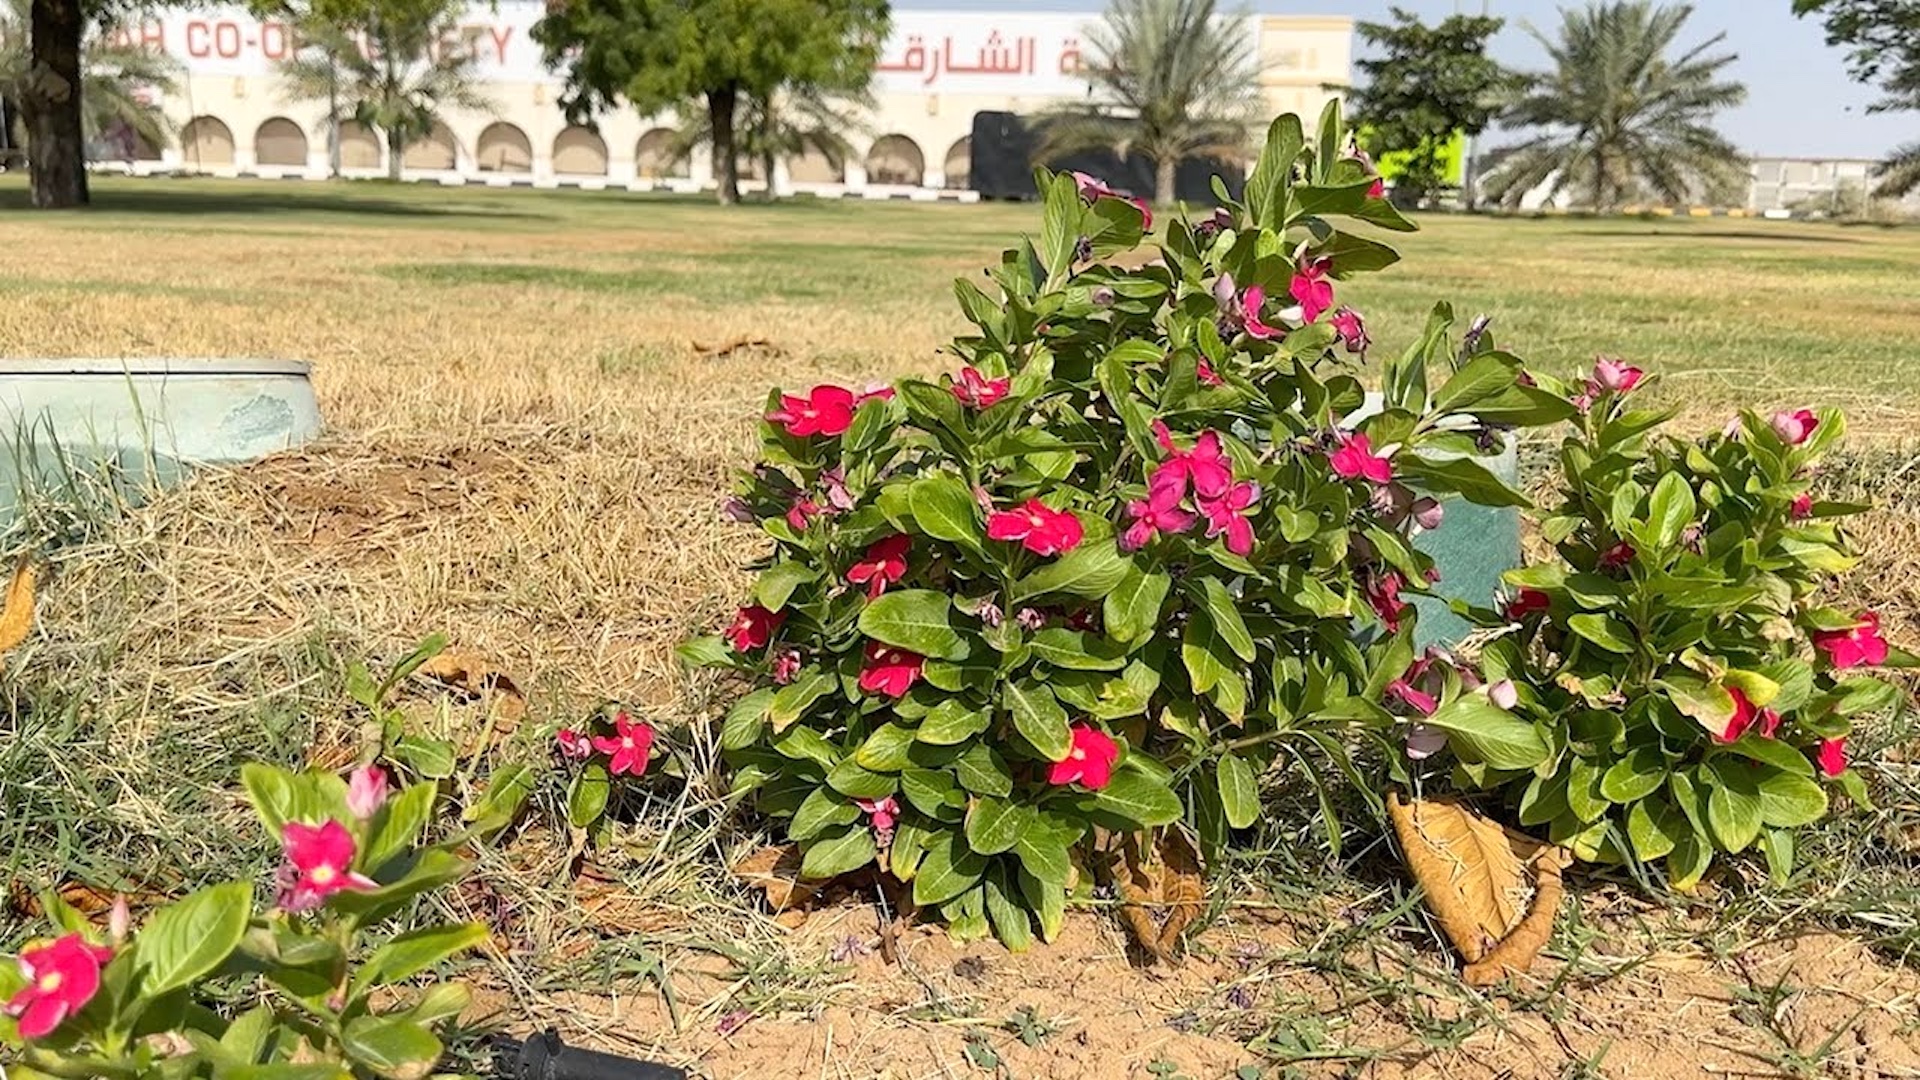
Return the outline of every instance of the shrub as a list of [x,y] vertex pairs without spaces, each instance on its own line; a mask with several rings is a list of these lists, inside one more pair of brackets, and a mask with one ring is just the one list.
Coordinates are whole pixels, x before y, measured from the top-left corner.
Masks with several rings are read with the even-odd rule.
[[[1385,366],[1386,407],[1355,424],[1369,339],[1360,313],[1335,305],[1336,282],[1395,262],[1393,250],[1337,221],[1411,230],[1345,143],[1337,110],[1329,109],[1311,146],[1295,116],[1277,120],[1241,203],[1166,226],[1154,262],[1131,254],[1151,224],[1145,208],[1078,174],[1038,176],[1046,204],[1039,238],[1007,252],[989,274],[997,296],[959,280],[955,294],[976,331],[952,343],[960,371],[937,384],[913,379],[863,392],[832,386],[769,397],[761,464],[743,479],[728,511],[774,540],[751,597],[725,635],[687,643],[685,657],[745,674],[755,685],[729,712],[720,738],[743,791],[805,848],[804,875],[821,879],[878,862],[962,937],[994,932],[1012,948],[1057,931],[1083,843],[1095,829],[1145,830],[1188,821],[1210,849],[1258,816],[1257,779],[1281,754],[1314,754],[1313,781],[1347,768],[1353,735],[1387,738],[1397,721],[1379,703],[1413,656],[1405,595],[1426,589],[1433,563],[1408,538],[1443,515],[1435,494],[1517,506],[1525,501],[1475,460],[1511,426],[1571,417],[1567,401],[1519,381],[1519,364],[1477,326],[1457,345],[1443,304],[1407,353]],[[1545,753],[1533,727],[1487,705],[1485,691],[1455,691],[1427,722],[1452,731],[1461,757],[1503,767],[1530,765]]]
[[1551,753],[1531,772],[1462,765],[1463,781],[1514,795],[1519,819],[1589,861],[1662,862],[1675,887],[1692,888],[1718,854],[1761,848],[1777,880],[1792,868],[1794,829],[1824,816],[1830,786],[1866,805],[1865,787],[1845,761],[1852,718],[1897,704],[1899,690],[1858,670],[1872,665],[1911,665],[1915,659],[1886,645],[1873,612],[1841,611],[1822,605],[1821,586],[1857,561],[1843,522],[1864,507],[1813,501],[1811,474],[1822,452],[1841,438],[1844,419],[1834,410],[1744,414],[1721,433],[1691,442],[1658,432],[1668,413],[1637,407],[1642,373],[1604,358],[1584,384],[1541,383],[1576,400],[1583,416],[1560,447],[1556,504],[1546,509],[1540,527],[1559,559],[1506,575],[1517,591],[1490,624],[1511,629],[1481,654],[1486,678],[1513,682],[1518,712],[1533,718]]
[[[426,1077],[444,1053],[434,1028],[466,1009],[470,994],[457,984],[437,984],[401,998],[396,986],[487,939],[484,924],[431,925],[396,934],[375,928],[424,894],[459,880],[469,865],[453,853],[466,836],[428,845],[419,842],[436,809],[435,785],[412,785],[389,797],[385,776],[375,767],[362,768],[348,781],[329,773],[298,774],[251,764],[242,773],[247,793],[264,825],[283,843],[285,859],[270,906],[256,913],[251,882],[215,885],[152,912],[135,933],[122,903],[104,933],[50,891],[42,901],[61,934],[28,947],[0,969],[0,1044],[17,1050],[16,1070],[28,1076],[166,1078],[248,1075],[302,1077]],[[208,1007],[207,992],[232,980],[245,981],[244,1000],[257,1003],[231,1020]]]

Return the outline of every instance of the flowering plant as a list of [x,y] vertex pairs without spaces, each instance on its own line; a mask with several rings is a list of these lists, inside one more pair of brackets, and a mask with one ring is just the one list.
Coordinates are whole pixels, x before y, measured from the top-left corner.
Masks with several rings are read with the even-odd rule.
[[[390,794],[383,770],[365,765],[347,779],[328,773],[295,774],[258,764],[243,769],[243,784],[260,819],[281,841],[283,860],[270,906],[256,913],[251,882],[217,884],[152,912],[137,930],[123,902],[117,905],[104,932],[51,893],[43,900],[60,933],[23,949],[15,964],[0,965],[0,1045],[11,1046],[28,1076],[174,1078],[246,1075],[326,1078],[376,1076],[408,1080],[429,1075],[444,1050],[433,1028],[467,1008],[469,993],[459,984],[436,984],[402,998],[395,987],[487,939],[484,924],[429,925],[397,934],[372,930],[423,894],[458,880],[468,868],[452,851],[466,836],[428,845],[419,842],[435,810],[436,786],[420,783]],[[222,979],[248,979],[260,987],[244,996],[257,1005],[229,1020],[197,998],[208,982]]]
[[[1149,222],[1139,206],[1080,176],[1039,174],[1046,209],[1039,236],[1002,255],[991,296],[963,279],[955,291],[974,332],[954,342],[955,374],[859,391],[829,386],[769,398],[761,464],[744,478],[727,512],[775,541],[751,596],[724,635],[688,642],[686,659],[743,673],[757,685],[730,710],[721,735],[736,781],[805,848],[803,874],[822,879],[878,861],[962,937],[993,931],[1012,948],[1057,931],[1082,842],[1094,829],[1144,830],[1188,822],[1210,850],[1259,814],[1258,778],[1284,751],[1321,753],[1350,768],[1347,734],[1392,730],[1382,691],[1412,658],[1405,594],[1425,590],[1434,566],[1408,539],[1442,515],[1428,492],[1516,506],[1525,501],[1475,459],[1503,427],[1571,417],[1567,401],[1519,382],[1519,363],[1478,333],[1456,347],[1444,305],[1406,355],[1386,364],[1387,400],[1367,417],[1357,369],[1371,345],[1361,313],[1337,305],[1340,281],[1396,262],[1394,251],[1337,220],[1405,231],[1413,226],[1374,192],[1374,175],[1348,150],[1337,109],[1329,109],[1311,146],[1296,116],[1277,120],[1245,195],[1202,220],[1165,222],[1157,260],[1104,260],[1136,249]],[[1530,726],[1496,709],[1451,707],[1434,717],[1463,735],[1462,753],[1515,767],[1544,752]]]
[[1832,786],[1865,805],[1865,787],[1847,764],[1846,743],[1854,717],[1894,706],[1899,690],[1862,669],[1912,665],[1916,659],[1887,645],[1874,613],[1826,607],[1820,589],[1857,561],[1842,523],[1862,507],[1814,501],[1810,478],[1821,453],[1841,437],[1844,419],[1833,409],[1742,415],[1718,435],[1690,442],[1657,432],[1668,413],[1637,407],[1642,371],[1602,358],[1589,377],[1567,385],[1541,376],[1541,387],[1568,395],[1583,412],[1578,427],[1561,445],[1558,503],[1544,511],[1541,528],[1559,559],[1506,575],[1515,592],[1486,622],[1508,630],[1481,655],[1486,678],[1507,681],[1521,714],[1532,718],[1551,750],[1546,761],[1528,772],[1465,764],[1458,772],[1472,785],[1503,788],[1518,800],[1518,818],[1589,861],[1661,861],[1675,887],[1692,888],[1717,855],[1760,847],[1777,879],[1792,868],[1794,830],[1823,816]]
[[620,709],[608,715],[604,713],[583,724],[560,728],[554,734],[553,754],[568,768],[566,800],[568,822],[576,828],[592,830],[602,824],[623,778],[638,779],[647,773],[654,753],[656,734],[652,726]]

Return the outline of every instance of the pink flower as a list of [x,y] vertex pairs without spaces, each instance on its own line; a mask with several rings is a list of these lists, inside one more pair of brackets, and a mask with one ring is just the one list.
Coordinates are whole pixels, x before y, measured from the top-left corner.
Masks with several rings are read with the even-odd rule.
[[891,401],[896,395],[895,389],[890,385],[883,383],[870,383],[858,396],[855,402],[855,408],[869,400]]
[[616,734],[611,737],[594,736],[593,745],[599,752],[609,755],[608,772],[613,775],[644,775],[648,766],[655,732],[648,723],[635,721],[623,710],[616,713],[614,720]]
[[1397,703],[1405,706],[1421,716],[1430,716],[1438,709],[1438,701],[1433,695],[1419,689],[1405,677],[1391,681],[1384,692],[1388,705]]
[[1763,736],[1771,738],[1779,726],[1780,718],[1773,710],[1760,710],[1738,686],[1725,687],[1733,702],[1735,711],[1722,732],[1713,737],[1716,742],[1724,744],[1736,742],[1759,721]]
[[371,880],[349,869],[357,849],[352,834],[336,820],[329,820],[319,827],[291,821],[283,826],[282,837],[285,857],[292,870],[291,880],[277,903],[287,912],[304,912],[319,907],[329,896],[341,891],[370,891],[379,887]]
[[1510,680],[1504,679],[1491,684],[1488,688],[1489,701],[1498,708],[1505,710],[1511,710],[1518,704],[1517,686]]
[[1364,354],[1372,343],[1361,314],[1353,308],[1343,306],[1336,311],[1330,322],[1349,353]]
[[1516,596],[1506,602],[1503,612],[1506,618],[1516,621],[1523,620],[1531,614],[1547,612],[1551,606],[1551,598],[1545,591],[1531,588],[1521,588]]
[[963,404],[976,409],[987,409],[1007,397],[1010,387],[1010,378],[987,379],[971,365],[962,367],[959,377],[949,387],[955,398]]
[[857,402],[853,392],[839,386],[821,385],[813,388],[807,397],[781,395],[781,408],[767,414],[767,421],[782,425],[789,434],[797,437],[824,436],[831,437],[840,435],[850,427]]
[[757,517],[748,503],[741,496],[735,495],[724,501],[721,508],[723,518],[739,523],[750,524],[757,522]]
[[585,760],[593,754],[592,740],[586,735],[571,728],[562,728],[556,732],[555,739],[558,750],[562,757],[574,760]]
[[1802,493],[1794,498],[1790,506],[1790,521],[1802,521],[1811,517],[1813,510],[1813,498],[1811,493]]
[[1884,663],[1889,655],[1889,647],[1879,629],[1879,619],[1876,613],[1868,611],[1858,614],[1859,623],[1850,629],[1839,631],[1814,631],[1811,636],[1815,646],[1826,654],[1833,667],[1842,670],[1863,666],[1872,666]]
[[1632,391],[1644,379],[1644,372],[1640,369],[1613,358],[1601,357],[1596,359],[1593,371],[1593,378],[1600,388],[1612,392],[1623,393]]
[[18,959],[20,971],[28,983],[7,1002],[5,1014],[18,1020],[18,1034],[26,1040],[41,1039],[55,1031],[63,1021],[85,1006],[98,992],[101,982],[101,969],[113,956],[111,948],[89,944],[80,933],[71,933],[42,946],[23,950]]
[[1266,324],[1262,321],[1260,313],[1265,301],[1264,289],[1259,286],[1250,286],[1243,294],[1240,301],[1242,320],[1245,331],[1252,337],[1259,340],[1269,340],[1285,336],[1286,327]]
[[1030,499],[1016,510],[990,512],[987,521],[987,532],[990,539],[1005,541],[1019,541],[1030,551],[1038,555],[1049,556],[1073,550],[1083,540],[1083,527],[1072,512],[1053,510],[1037,499]]
[[757,604],[739,609],[735,621],[724,634],[736,652],[746,652],[763,647],[771,641],[772,636],[786,619],[786,612],[773,612]]
[[1616,572],[1631,566],[1637,554],[1636,549],[1629,543],[1622,541],[1603,551],[1599,556],[1597,562],[1598,569],[1603,572]]
[[895,698],[903,697],[921,676],[925,658],[918,654],[889,646],[877,641],[869,641],[865,649],[865,662],[857,682],[863,691],[880,693]]
[[349,812],[356,818],[363,821],[372,818],[388,797],[388,780],[384,771],[374,764],[367,764],[353,771],[349,780],[346,801]]
[[1190,482],[1197,497],[1216,498],[1223,496],[1232,483],[1231,463],[1226,455],[1219,434],[1210,430],[1200,433],[1192,450],[1182,450],[1178,448],[1165,424],[1157,419],[1152,426],[1156,439],[1168,456],[1149,479],[1150,491],[1170,487],[1177,490],[1176,500],[1184,497]]
[[776,656],[771,667],[771,676],[778,685],[789,685],[802,667],[802,657],[798,649],[788,648]]
[[797,497],[787,510],[786,519],[791,527],[797,532],[804,532],[809,526],[811,519],[827,514],[827,508],[806,497]]
[[1119,755],[1118,743],[1104,732],[1087,725],[1074,725],[1071,730],[1071,748],[1066,758],[1052,764],[1048,774],[1048,783],[1061,786],[1077,782],[1091,790],[1103,789],[1110,782],[1112,769]]
[[1373,454],[1368,437],[1363,433],[1339,432],[1337,436],[1338,448],[1328,454],[1333,472],[1342,479],[1352,480],[1363,477],[1374,484],[1387,484],[1392,478],[1392,466],[1388,459]]
[[1389,632],[1399,631],[1401,616],[1409,605],[1399,597],[1404,581],[1398,572],[1389,570],[1382,572],[1367,571],[1362,574],[1362,587],[1366,598]]
[[1184,532],[1196,522],[1196,515],[1180,507],[1184,493],[1180,488],[1167,484],[1150,487],[1148,500],[1132,500],[1127,504],[1126,511],[1132,522],[1122,535],[1119,545],[1123,550],[1133,551],[1145,546],[1158,534],[1175,534]]
[[1303,321],[1312,323],[1333,303],[1333,284],[1325,278],[1331,264],[1329,259],[1321,258],[1305,262],[1295,272],[1290,283],[1290,294],[1301,307]]
[[855,508],[857,502],[845,484],[844,468],[838,466],[821,471],[819,478],[830,512],[844,513]]
[[1143,218],[1142,231],[1151,231],[1152,216],[1149,206],[1143,199],[1126,195],[1109,187],[1102,181],[1084,172],[1073,171],[1069,174],[1074,178],[1081,197],[1090,206],[1102,197],[1116,198],[1128,202],[1139,211]]
[[873,829],[883,837],[889,836],[893,831],[899,812],[898,803],[892,795],[878,800],[854,799],[855,805],[869,816]]
[[1206,386],[1215,387],[1223,385],[1224,380],[1216,373],[1207,359],[1203,357],[1197,361],[1196,372],[1197,381]]
[[1776,412],[1771,419],[1771,426],[1776,435],[1789,446],[1798,446],[1804,443],[1814,432],[1819,425],[1819,420],[1811,410],[1800,409],[1792,412],[1782,411]]
[[867,598],[872,599],[881,595],[887,586],[903,579],[907,571],[906,557],[911,545],[911,537],[903,533],[881,539],[869,546],[862,560],[854,564],[847,572],[847,580],[854,584],[867,584]]
[[1845,749],[1846,738],[1842,737],[1821,740],[1816,761],[1821,772],[1828,777],[1836,777],[1847,771],[1847,761]]
[[1225,534],[1227,551],[1244,557],[1253,551],[1254,541],[1251,523],[1245,512],[1254,506],[1260,495],[1259,485],[1247,480],[1233,486],[1217,498],[1210,499],[1202,497],[1198,501],[1200,511],[1206,517],[1208,524],[1206,535],[1210,538]]

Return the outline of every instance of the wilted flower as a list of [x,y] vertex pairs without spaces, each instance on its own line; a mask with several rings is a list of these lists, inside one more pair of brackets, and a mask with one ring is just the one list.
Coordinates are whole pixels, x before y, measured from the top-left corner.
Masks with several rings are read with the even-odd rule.
[[793,648],[787,648],[775,657],[771,669],[771,675],[777,685],[789,685],[801,669],[803,662],[800,652]]
[[1836,777],[1847,771],[1847,761],[1845,749],[1847,739],[1843,737],[1825,739],[1820,742],[1817,757],[1817,763],[1822,773],[1829,777]]
[[1802,493],[1794,498],[1790,506],[1790,519],[1794,521],[1806,520],[1812,516],[1813,508],[1813,498],[1811,493]]
[[1532,588],[1521,588],[1515,596],[1505,602],[1502,609],[1505,617],[1511,620],[1518,621],[1536,613],[1544,613],[1551,608],[1551,598],[1545,591]]
[[1045,614],[1035,608],[1023,607],[1017,612],[1015,621],[1019,627],[1030,632],[1036,631],[1044,627],[1047,622]]
[[820,474],[819,480],[831,511],[843,513],[855,509],[857,502],[846,486],[844,468],[839,466],[823,470]]
[[1209,387],[1217,387],[1223,385],[1224,380],[1216,373],[1207,359],[1203,357],[1198,359],[1196,366],[1196,377],[1198,382]]
[[1348,352],[1358,354],[1364,354],[1372,344],[1361,313],[1350,307],[1340,307],[1329,321]]
[[585,760],[593,754],[592,740],[586,735],[569,728],[561,728],[555,734],[556,747],[562,757],[574,760]]
[[1284,336],[1286,327],[1266,324],[1262,319],[1261,312],[1265,302],[1265,292],[1261,286],[1252,286],[1245,290],[1239,302],[1241,324],[1248,335],[1259,340],[1269,340]]
[[1093,288],[1090,293],[1089,299],[1094,306],[1104,308],[1109,307],[1115,302],[1116,296],[1115,291],[1109,286],[1101,285]]
[[797,532],[804,532],[809,526],[812,519],[827,514],[827,508],[806,497],[797,495],[786,514],[787,523]]
[[1447,744],[1447,734],[1445,730],[1415,721],[1409,725],[1404,740],[1405,751],[1409,759],[1418,761],[1426,759],[1440,752]]
[[1086,173],[1074,171],[1069,174],[1074,178],[1081,197],[1089,206],[1104,197],[1120,199],[1129,203],[1142,215],[1142,231],[1150,231],[1153,219],[1150,208],[1144,199],[1130,196],[1109,187],[1102,181]]
[[871,826],[879,837],[882,847],[890,839],[899,813],[898,803],[892,795],[876,800],[855,798],[855,805],[869,816]]
[[1617,572],[1630,567],[1637,555],[1636,549],[1629,543],[1622,540],[1599,554],[1597,562],[1598,569],[1603,572]]
[[976,613],[983,625],[989,628],[997,628],[1002,625],[1003,613],[998,606],[990,602],[982,602]]
[[1400,598],[1400,591],[1406,582],[1396,570],[1367,570],[1360,575],[1364,595],[1389,632],[1397,632],[1400,626],[1400,619],[1409,604]]
[[749,504],[742,497],[735,495],[728,498],[722,503],[721,512],[723,517],[732,521],[745,524],[755,523],[757,519]]

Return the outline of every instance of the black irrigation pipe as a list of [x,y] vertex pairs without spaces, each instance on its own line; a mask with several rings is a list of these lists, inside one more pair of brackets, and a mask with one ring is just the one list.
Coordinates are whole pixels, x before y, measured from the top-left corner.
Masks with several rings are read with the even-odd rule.
[[659,1063],[639,1061],[603,1053],[565,1046],[556,1030],[549,1030],[522,1040],[507,1037],[494,1040],[496,1076],[508,1080],[688,1080],[685,1070]]

